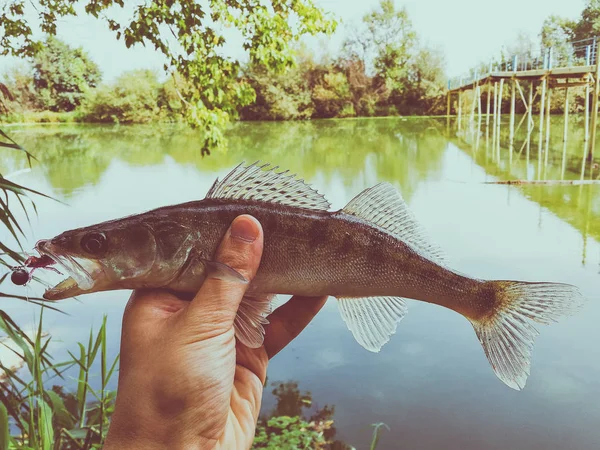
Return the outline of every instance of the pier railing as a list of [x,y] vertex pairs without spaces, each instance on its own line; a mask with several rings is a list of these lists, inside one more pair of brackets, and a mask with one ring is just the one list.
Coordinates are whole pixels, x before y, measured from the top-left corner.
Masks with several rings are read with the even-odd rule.
[[512,55],[500,63],[490,63],[488,69],[481,71],[473,70],[468,74],[448,80],[448,90],[452,91],[472,85],[497,73],[501,74],[531,71],[545,71],[560,68],[594,66],[597,62],[600,37],[592,37],[575,41],[570,41],[550,47],[544,48],[537,55],[530,52]]

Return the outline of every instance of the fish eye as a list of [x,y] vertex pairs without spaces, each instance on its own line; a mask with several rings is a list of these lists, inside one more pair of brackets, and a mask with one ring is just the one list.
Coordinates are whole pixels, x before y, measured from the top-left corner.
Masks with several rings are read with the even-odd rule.
[[91,254],[95,255],[101,253],[105,251],[107,246],[107,241],[106,237],[103,233],[94,232],[86,234],[82,237],[80,244],[82,249]]

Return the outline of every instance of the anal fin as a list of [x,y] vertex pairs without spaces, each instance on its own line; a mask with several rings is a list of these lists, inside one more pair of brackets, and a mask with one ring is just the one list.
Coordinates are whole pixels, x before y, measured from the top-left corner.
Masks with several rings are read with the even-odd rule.
[[407,312],[407,306],[405,300],[399,297],[360,297],[354,298],[340,297],[337,302],[343,319],[359,344],[366,349],[372,352],[379,352],[383,345],[389,341],[391,336],[396,332],[397,324]]
[[234,323],[234,328],[236,337],[241,343],[250,348],[258,348],[263,344],[265,332],[264,325],[270,323],[266,317],[272,312],[272,303],[275,299],[275,295],[267,295],[254,297],[244,296],[238,310]]

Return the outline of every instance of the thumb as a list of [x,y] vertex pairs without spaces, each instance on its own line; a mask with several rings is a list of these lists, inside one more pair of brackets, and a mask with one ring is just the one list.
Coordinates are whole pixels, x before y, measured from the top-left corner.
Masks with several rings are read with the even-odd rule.
[[[250,284],[228,279],[226,280],[211,277],[211,273],[207,273],[207,278],[187,309],[187,313],[198,326],[208,326],[212,329],[227,330],[232,326],[240,303],[247,289]],[[251,281],[254,277],[259,267],[263,249],[263,232],[260,222],[250,215],[241,215],[234,220],[222,240],[214,258],[216,262],[227,265],[242,275],[246,280]]]

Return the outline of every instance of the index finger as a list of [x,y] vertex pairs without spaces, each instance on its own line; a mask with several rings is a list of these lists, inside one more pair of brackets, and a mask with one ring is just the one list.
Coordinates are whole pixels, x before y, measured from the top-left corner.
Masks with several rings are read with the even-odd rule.
[[273,357],[301,333],[321,309],[324,305],[328,296],[314,297],[293,296],[287,303],[280,307],[268,316],[269,323],[265,328],[265,334],[264,347],[270,360]]

